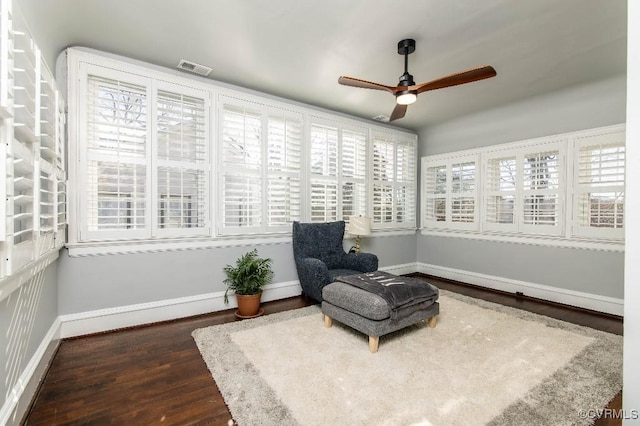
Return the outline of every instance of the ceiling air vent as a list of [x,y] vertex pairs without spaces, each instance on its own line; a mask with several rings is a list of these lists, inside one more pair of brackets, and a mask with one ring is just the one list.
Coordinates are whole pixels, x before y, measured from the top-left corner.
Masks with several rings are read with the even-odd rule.
[[203,76],[207,76],[211,73],[212,69],[209,67],[202,65],[189,61],[183,59],[178,63],[177,68]]

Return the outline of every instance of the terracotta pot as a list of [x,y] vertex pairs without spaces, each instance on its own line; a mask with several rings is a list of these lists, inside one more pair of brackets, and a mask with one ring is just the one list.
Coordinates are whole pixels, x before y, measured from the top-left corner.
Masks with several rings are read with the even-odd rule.
[[259,311],[260,307],[261,293],[253,295],[242,295],[236,294],[237,301],[238,305],[238,314],[243,317],[248,317],[257,315]]

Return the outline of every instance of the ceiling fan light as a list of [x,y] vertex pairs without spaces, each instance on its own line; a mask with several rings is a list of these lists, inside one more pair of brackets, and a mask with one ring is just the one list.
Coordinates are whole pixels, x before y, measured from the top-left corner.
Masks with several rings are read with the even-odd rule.
[[409,105],[413,103],[417,100],[417,96],[415,93],[411,92],[405,92],[398,95],[397,94],[396,100],[397,104],[404,105]]

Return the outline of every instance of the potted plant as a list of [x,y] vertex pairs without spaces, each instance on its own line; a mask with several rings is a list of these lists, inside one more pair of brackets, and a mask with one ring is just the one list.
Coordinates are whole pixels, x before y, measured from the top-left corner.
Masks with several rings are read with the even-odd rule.
[[235,293],[238,304],[238,310],[235,315],[241,318],[249,318],[258,316],[264,312],[260,308],[260,301],[263,287],[272,280],[273,276],[272,265],[272,259],[258,257],[257,248],[237,258],[235,266],[230,265],[226,265],[223,269],[227,277],[223,282],[228,285],[224,297],[224,302],[228,304],[228,291],[231,290]]

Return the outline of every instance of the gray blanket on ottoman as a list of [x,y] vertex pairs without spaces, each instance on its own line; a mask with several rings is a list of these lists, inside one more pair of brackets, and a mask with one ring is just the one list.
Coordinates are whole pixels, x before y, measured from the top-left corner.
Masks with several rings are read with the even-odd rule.
[[[439,294],[437,288],[425,282],[412,278],[402,277],[379,271],[375,272],[344,276],[337,277],[336,280],[370,292],[383,298],[389,306],[391,319],[395,320],[399,319],[399,312],[403,312],[403,316],[409,315],[417,310],[426,308],[437,301]],[[408,309],[412,307],[416,309]]]

